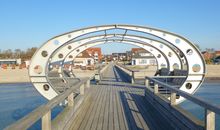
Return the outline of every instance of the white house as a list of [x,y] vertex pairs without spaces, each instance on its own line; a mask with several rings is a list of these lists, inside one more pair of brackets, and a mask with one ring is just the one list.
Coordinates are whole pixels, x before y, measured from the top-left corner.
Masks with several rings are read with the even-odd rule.
[[88,53],[84,51],[84,52],[81,53],[74,59],[73,64],[74,62],[74,66],[93,66],[94,65],[94,61],[93,57],[88,54]]
[[131,64],[134,65],[156,65],[157,63],[157,62],[154,56],[149,52],[141,48],[132,48],[132,55]]

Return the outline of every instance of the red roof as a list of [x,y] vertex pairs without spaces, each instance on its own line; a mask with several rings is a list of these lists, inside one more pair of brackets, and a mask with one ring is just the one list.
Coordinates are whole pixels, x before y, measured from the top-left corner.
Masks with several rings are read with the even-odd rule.
[[215,51],[216,54],[220,54],[220,51]]
[[92,56],[91,56],[85,51],[83,51],[83,52],[79,54],[76,58],[92,58]]
[[148,51],[142,48],[132,48],[131,51],[133,53],[144,52],[142,51],[147,52],[148,52]]
[[146,50],[142,48],[132,48],[131,51],[133,53],[140,51]]
[[98,59],[100,62],[102,58],[102,54],[101,49],[102,48],[96,47],[92,48],[89,48],[85,50],[88,54],[92,56],[96,53],[98,54]]

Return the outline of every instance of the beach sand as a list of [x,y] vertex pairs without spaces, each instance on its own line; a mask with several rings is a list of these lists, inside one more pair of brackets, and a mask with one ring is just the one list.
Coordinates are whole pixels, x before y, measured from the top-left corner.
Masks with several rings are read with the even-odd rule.
[[[28,74],[28,69],[20,69],[18,68],[14,69],[10,69],[10,68],[5,70],[5,69],[0,68],[0,83],[15,83],[30,82],[30,80]],[[218,82],[219,84],[220,80],[220,65],[207,65],[207,72],[205,82],[214,82],[212,83]],[[95,71],[87,70],[81,70],[77,69],[79,70],[73,70],[76,76],[78,77],[91,76],[95,73]],[[155,67],[151,67],[151,69],[145,70],[147,69],[143,69],[143,72],[145,73],[140,74],[141,73],[137,74],[137,77],[142,77],[143,74],[146,75],[153,75],[155,71]]]
[[30,82],[30,80],[28,74],[28,69],[24,68],[24,69],[15,68],[17,69],[2,69],[1,67],[0,72],[0,83],[19,83],[26,82]]
[[[28,73],[28,69],[25,68],[21,69],[18,68],[14,69],[2,69],[1,67],[0,72],[0,83],[21,83],[30,82],[29,76]],[[90,70],[86,70],[74,69],[73,71],[76,76],[79,77],[90,77],[94,75],[95,71]]]

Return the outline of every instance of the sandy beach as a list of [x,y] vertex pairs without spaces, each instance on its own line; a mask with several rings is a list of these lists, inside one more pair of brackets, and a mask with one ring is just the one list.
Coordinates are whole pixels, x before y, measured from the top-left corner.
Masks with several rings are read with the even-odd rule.
[[24,68],[24,69],[15,68],[17,69],[2,69],[1,67],[0,72],[0,83],[19,83],[26,82],[30,82],[30,80],[28,74],[28,69]]
[[[16,69],[2,69],[1,67],[0,72],[0,83],[21,83],[30,82],[30,81],[28,73],[28,69],[24,68],[23,69],[19,69],[17,66]],[[86,74],[86,77],[92,77],[90,76],[94,75],[95,71],[93,70],[86,70],[74,69],[73,71],[76,76],[79,77],[85,77]]]
[[[20,68],[12,69],[6,69],[6,70],[1,68],[0,71],[0,83],[15,83],[30,82],[30,80],[28,74],[28,69],[18,69]],[[207,72],[205,82],[214,82],[212,83],[218,82],[219,84],[220,80],[220,65],[207,65]],[[86,70],[82,70],[76,69],[78,70],[73,70],[76,76],[79,77],[83,77],[84,75],[89,76],[93,75],[95,72],[96,71]],[[142,69],[142,74],[137,74],[137,78],[144,74],[145,75],[153,75],[155,72],[155,67],[152,67],[148,69],[142,68],[141,71]]]

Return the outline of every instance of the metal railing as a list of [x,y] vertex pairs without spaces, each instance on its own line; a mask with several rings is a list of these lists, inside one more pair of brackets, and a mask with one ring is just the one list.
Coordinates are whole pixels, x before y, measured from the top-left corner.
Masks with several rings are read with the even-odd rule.
[[159,85],[162,86],[170,91],[170,100],[169,104],[172,106],[175,106],[176,104],[176,97],[177,95],[181,96],[190,101],[204,108],[205,110],[205,129],[208,130],[215,130],[215,114],[216,114],[220,115],[220,107],[216,105],[210,103],[205,100],[198,97],[192,95],[172,86],[151,77],[146,77],[145,85],[147,86],[147,89],[151,89],[149,90],[153,89],[149,87],[150,85],[149,86],[150,81],[153,81],[154,83],[153,92],[155,95],[159,94],[158,87]]

